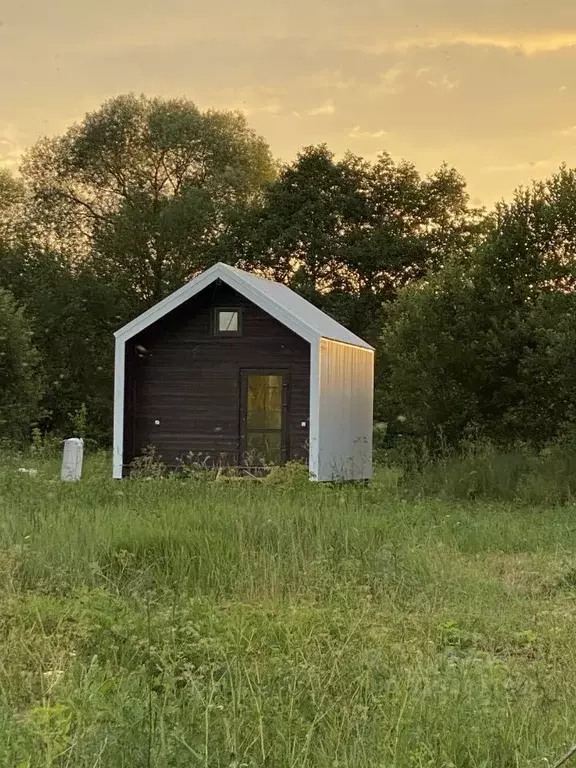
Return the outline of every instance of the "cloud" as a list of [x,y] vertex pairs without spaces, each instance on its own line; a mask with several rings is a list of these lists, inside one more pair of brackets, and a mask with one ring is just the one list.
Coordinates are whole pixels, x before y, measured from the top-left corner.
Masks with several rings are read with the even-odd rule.
[[307,111],[308,115],[312,116],[333,115],[336,111],[332,101],[328,101],[323,104],[317,107],[311,109]]
[[[452,90],[460,85],[460,81],[458,80],[451,79],[448,74],[443,74],[440,79],[432,78],[427,80],[427,84],[432,87],[448,90]],[[416,70],[414,78],[419,79],[433,71],[433,67],[429,65],[425,65]]]
[[519,162],[519,163],[504,165],[494,165],[485,167],[483,172],[490,173],[504,173],[530,171],[548,166],[550,161],[548,160],[538,160],[540,161]]
[[380,83],[377,89],[380,93],[385,93],[389,95],[394,95],[399,93],[403,90],[403,86],[398,81],[404,70],[400,65],[396,64],[384,72],[380,74]]
[[355,82],[354,78],[345,76],[341,68],[334,70],[322,70],[317,72],[307,73],[295,78],[295,83],[307,88],[312,89],[348,90],[354,86]]
[[17,170],[22,155],[24,151],[23,147],[20,143],[20,133],[11,125],[0,125],[0,166],[9,168],[11,170]]
[[444,74],[440,80],[428,80],[427,82],[431,87],[441,89],[448,90],[452,90],[458,87],[461,81],[455,80],[451,80],[448,75]]
[[284,103],[287,93],[286,88],[278,86],[271,87],[264,85],[251,85],[238,88],[229,87],[221,93],[221,106],[226,109],[242,112],[246,117],[259,114],[278,115],[286,111]]
[[572,32],[563,32],[540,34],[523,34],[504,36],[488,34],[482,34],[454,29],[435,30],[421,36],[406,36],[400,35],[395,39],[383,40],[359,45],[359,49],[367,53],[378,55],[391,52],[408,52],[416,48],[431,49],[459,46],[498,48],[509,50],[515,50],[529,56],[545,53],[555,52],[566,48],[576,47],[576,30]]
[[[182,0],[167,0],[156,11],[132,0],[103,0],[91,10],[80,8],[72,14],[69,0],[53,0],[44,16],[46,24],[53,28],[58,36],[66,39],[66,49],[99,53],[137,48],[161,48],[192,44],[199,41],[226,41],[236,44],[241,40],[248,44],[291,39],[334,48],[359,48],[377,53],[385,51],[402,51],[416,47],[430,48],[454,45],[486,46],[520,50],[529,55],[576,46],[576,27],[573,10],[573,0],[555,0],[548,4],[527,0],[484,0],[480,3],[469,3],[453,0],[407,0],[401,3],[382,2],[367,0],[360,4],[345,0],[339,2],[298,0],[283,4],[270,3],[265,0],[245,0],[239,13],[230,0],[204,5],[202,10],[194,9]],[[38,25],[38,39],[47,38],[53,48],[52,34],[46,35],[44,27]],[[27,21],[23,10],[22,21]]]
[[[293,0],[289,3],[271,3],[267,0],[244,0],[241,6],[229,0],[199,6],[186,0],[164,0],[163,4],[143,3],[133,0],[101,0],[96,4],[73,3],[69,0],[29,0],[13,7],[2,33],[4,45],[12,40],[15,52],[23,47],[18,35],[25,35],[32,51],[40,47],[52,54],[55,49],[90,56],[145,49],[146,53],[161,49],[170,50],[180,46],[188,48],[199,43],[230,42],[232,50],[288,40],[324,50],[362,50],[376,53],[458,45],[493,47],[518,50],[530,55],[576,46],[576,22],[572,0],[555,0],[545,3],[534,0],[483,0],[475,3],[458,0],[405,0],[398,2],[340,0],[336,3],[325,0]],[[29,8],[34,9],[32,22]]]
[[516,49],[527,55],[532,55],[557,51],[561,49],[576,46],[576,31],[571,33],[560,33],[544,35],[533,35],[504,37],[471,33],[451,32],[437,37],[435,36],[421,40],[416,39],[400,41],[396,44],[399,49],[407,49],[413,47],[428,47],[432,48],[448,46],[465,45],[476,47],[493,47],[507,49]]
[[261,105],[250,106],[244,103],[237,108],[247,116],[250,116],[256,114],[263,114],[278,115],[282,113],[284,109],[282,103],[278,100],[272,100]]
[[567,137],[571,137],[576,136],[576,125],[567,128],[560,131],[559,130],[560,135]]
[[362,131],[359,125],[356,125],[348,135],[348,136],[352,138],[365,139],[378,139],[388,135],[388,132],[382,129],[373,132],[367,131]]

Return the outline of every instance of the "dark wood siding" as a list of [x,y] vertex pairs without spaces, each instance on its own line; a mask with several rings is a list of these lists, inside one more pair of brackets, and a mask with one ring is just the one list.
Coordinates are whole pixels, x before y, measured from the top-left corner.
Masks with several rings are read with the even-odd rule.
[[[240,378],[242,369],[270,369],[288,372],[290,381],[287,430],[288,458],[307,459],[309,404],[310,345],[276,320],[223,283],[218,282],[203,291],[130,341],[126,347],[124,460],[125,467],[149,445],[153,445],[168,465],[175,466],[179,458],[193,451],[202,461],[240,464]],[[233,337],[213,336],[213,307],[240,307],[242,311],[242,335]]]

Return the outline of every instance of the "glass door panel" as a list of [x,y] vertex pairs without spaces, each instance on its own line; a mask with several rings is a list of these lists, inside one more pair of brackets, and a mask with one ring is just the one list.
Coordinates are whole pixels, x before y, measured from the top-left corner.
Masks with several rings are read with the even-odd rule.
[[286,389],[285,376],[275,373],[244,373],[244,419],[244,450],[246,463],[253,466],[277,465],[283,463],[285,446],[285,425]]

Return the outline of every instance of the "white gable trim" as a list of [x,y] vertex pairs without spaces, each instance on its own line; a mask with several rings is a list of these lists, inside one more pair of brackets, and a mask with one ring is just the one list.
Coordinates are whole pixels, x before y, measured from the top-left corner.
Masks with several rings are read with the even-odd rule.
[[113,444],[113,478],[118,479],[122,479],[123,465],[124,429],[124,406],[125,384],[125,342],[116,338],[115,352],[114,393]]
[[281,305],[261,291],[256,290],[253,286],[243,279],[241,272],[220,263],[210,268],[205,272],[182,287],[126,325],[115,333],[116,340],[125,342],[150,326],[219,279],[237,291],[246,298],[264,310],[299,336],[309,342],[319,338],[318,333],[307,324],[297,318]]

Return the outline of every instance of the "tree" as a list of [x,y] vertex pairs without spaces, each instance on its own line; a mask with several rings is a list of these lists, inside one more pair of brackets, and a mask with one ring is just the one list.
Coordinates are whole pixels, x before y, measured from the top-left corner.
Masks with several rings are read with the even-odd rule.
[[382,370],[379,386],[381,412],[388,418],[407,417],[407,427],[432,440],[441,431],[446,439],[456,443],[470,425],[503,444],[519,439],[539,444],[553,438],[567,421],[576,418],[573,383],[576,372],[574,355],[576,235],[576,172],[563,168],[549,179],[517,192],[511,204],[499,204],[487,241],[468,258],[454,257],[433,276],[402,291],[396,304],[390,308],[380,345]]
[[26,229],[24,225],[24,216],[26,201],[26,190],[22,181],[16,178],[6,169],[0,168],[0,259],[9,258],[12,252],[19,242]]
[[493,435],[502,427],[504,414],[515,386],[514,375],[518,365],[517,355],[523,348],[522,318],[509,307],[507,292],[456,259],[422,284],[409,285],[401,292],[397,302],[389,307],[386,325],[379,345],[380,367],[378,390],[380,415],[393,422],[398,418],[405,420],[405,428],[432,440],[440,438],[456,443],[467,427],[480,426]]
[[249,128],[241,114],[211,111],[201,113],[192,102],[182,99],[165,100],[127,95],[112,99],[60,137],[41,140],[26,156],[21,170],[33,193],[35,217],[50,236],[47,241],[67,253],[72,260],[90,262],[94,274],[103,281],[115,281],[132,300],[133,312],[153,304],[211,263],[211,251],[217,238],[225,231],[233,211],[257,198],[264,183],[272,179],[276,170],[266,143]]
[[73,426],[73,415],[82,405],[86,405],[89,422],[89,436],[102,444],[109,443],[111,431],[114,331],[130,317],[127,299],[115,283],[98,279],[87,265],[79,264],[74,267],[60,253],[21,242],[0,258],[0,285],[10,290],[29,315],[33,344],[41,356],[45,387],[42,399],[40,425],[43,430],[68,435]]
[[13,442],[22,443],[29,437],[31,425],[39,416],[38,408],[42,390],[38,355],[31,342],[32,333],[28,322],[22,310],[8,291],[0,288],[0,431],[4,439]]
[[467,252],[480,234],[480,212],[470,210],[464,181],[455,171],[444,166],[428,177],[422,179],[412,164],[405,162],[397,164],[385,153],[373,165],[349,153],[340,161],[324,145],[303,149],[295,162],[283,167],[277,180],[267,187],[262,201],[240,221],[233,233],[234,240],[227,248],[240,255],[242,265],[270,274],[275,279],[285,282],[365,338],[375,340],[382,321],[381,309],[383,304],[394,299],[399,289],[408,282],[420,278],[443,261],[447,252]]
[[13,235],[16,222],[21,214],[23,204],[25,197],[25,187],[21,180],[17,179],[10,173],[8,169],[0,168],[0,241],[5,241]]
[[566,424],[576,423],[576,319],[576,293],[554,290],[542,292],[533,303],[526,319],[525,335],[527,340],[518,368],[517,376],[519,396],[511,402],[506,415],[506,420],[513,434],[526,441],[541,444],[555,438]]

